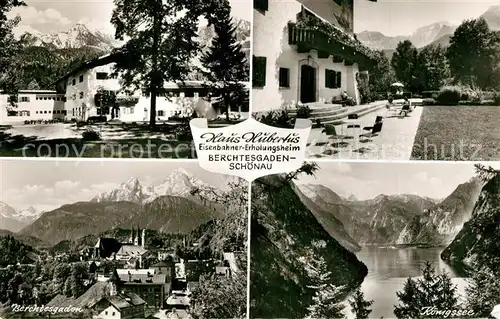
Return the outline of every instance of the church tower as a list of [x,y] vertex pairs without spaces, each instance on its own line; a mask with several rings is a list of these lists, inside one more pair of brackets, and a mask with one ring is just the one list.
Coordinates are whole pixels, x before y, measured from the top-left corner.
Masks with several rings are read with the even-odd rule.
[[131,232],[131,234],[129,240],[129,244],[133,244],[134,242],[135,235],[134,234],[134,230],[132,227]]
[[145,248],[146,238],[146,231],[144,228],[142,231],[142,235],[141,242],[142,248]]
[[140,242],[140,231],[138,226],[137,228],[137,232],[135,233],[134,242],[134,246],[138,246],[140,245],[139,240]]

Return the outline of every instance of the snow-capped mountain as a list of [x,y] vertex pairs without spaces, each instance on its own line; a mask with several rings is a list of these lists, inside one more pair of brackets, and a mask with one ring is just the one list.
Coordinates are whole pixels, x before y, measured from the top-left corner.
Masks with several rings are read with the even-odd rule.
[[32,206],[26,209],[18,210],[12,207],[5,203],[0,201],[0,229],[8,230],[12,232],[17,232],[23,228],[34,222],[40,215]]
[[[449,44],[449,40],[455,31],[457,27],[445,21],[441,21],[422,27],[418,29],[410,35],[394,36],[387,36],[380,32],[374,31],[364,31],[357,34],[357,38],[364,44],[373,49],[380,50],[394,50],[399,42],[406,40],[410,40],[417,48],[421,48],[431,44],[440,44],[446,46]],[[491,29],[495,31],[500,31],[500,5],[496,5],[489,8],[485,13],[480,16],[485,19]]]
[[61,49],[76,48],[92,48],[107,52],[111,51],[113,48],[118,46],[118,44],[111,35],[108,35],[98,30],[91,30],[86,26],[82,24],[76,24],[69,29],[69,30],[57,33],[44,34],[36,31],[26,32],[20,37],[27,45],[34,46],[44,46]]
[[176,169],[165,179],[161,183],[154,185],[144,185],[136,178],[131,178],[126,182],[121,184],[118,188],[96,195],[90,202],[107,202],[126,201],[141,204],[145,204],[151,202],[160,196],[169,195],[169,196],[192,197],[192,191],[196,189],[205,194],[210,195],[211,191],[216,189],[214,187],[198,179],[190,173],[183,169]]

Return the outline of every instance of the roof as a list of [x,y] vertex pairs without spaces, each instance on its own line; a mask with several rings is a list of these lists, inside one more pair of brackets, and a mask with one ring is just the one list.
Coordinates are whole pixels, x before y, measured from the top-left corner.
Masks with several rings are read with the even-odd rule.
[[137,257],[143,255],[148,252],[146,249],[141,246],[127,245],[122,245],[120,249],[118,250],[117,254],[130,256],[131,257]]
[[156,285],[165,284],[167,279],[166,274],[154,274],[150,276],[146,274],[133,274],[131,273],[129,277],[129,274],[118,274],[123,285]]
[[94,284],[77,299],[70,297],[68,298],[61,294],[57,295],[46,305],[50,306],[65,307],[69,306],[78,307],[87,307],[95,305],[95,303],[99,302],[108,292],[108,286],[107,282],[97,282]]
[[116,62],[118,55],[119,54],[108,54],[85,62],[76,68],[67,73],[63,76],[61,77],[54,83],[51,85],[55,85],[62,81],[66,81],[66,79],[75,74],[92,68],[105,65]]

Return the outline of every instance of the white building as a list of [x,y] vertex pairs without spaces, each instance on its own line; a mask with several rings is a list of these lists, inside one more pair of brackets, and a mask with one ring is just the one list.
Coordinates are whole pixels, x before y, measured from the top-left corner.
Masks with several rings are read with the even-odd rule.
[[67,116],[67,112],[65,108],[65,94],[59,94],[55,91],[43,90],[21,90],[17,97],[16,106],[12,106],[9,95],[0,94],[0,124],[21,124],[27,121],[50,121],[56,119],[62,120]]
[[[89,61],[72,70],[58,80],[54,85],[56,89],[55,91],[20,91],[18,96],[16,105],[12,107],[8,96],[0,93],[0,124],[20,124],[29,121],[70,120],[85,121],[94,116],[106,116],[107,120],[115,118],[123,122],[141,122],[150,120],[150,96],[142,91],[123,92],[119,78],[112,76],[115,56],[109,55]],[[201,81],[186,81],[182,83],[166,83],[163,89],[157,93],[156,102],[156,118],[158,122],[165,121],[174,115],[185,116],[190,115],[192,110],[196,110],[198,116],[212,119],[222,115],[226,111],[217,107],[216,100],[207,100],[208,92]],[[116,96],[116,103],[114,107],[103,103],[101,98],[107,94]],[[231,107],[231,113],[237,113],[243,118],[248,118],[248,109]]]
[[325,102],[331,103],[332,99],[338,98],[344,90],[359,103],[360,98],[356,80],[357,74],[373,65],[374,61],[370,56],[370,52],[355,39],[353,31],[353,0],[254,0],[253,65],[252,112],[258,112],[278,108],[284,105],[293,105],[302,103]]

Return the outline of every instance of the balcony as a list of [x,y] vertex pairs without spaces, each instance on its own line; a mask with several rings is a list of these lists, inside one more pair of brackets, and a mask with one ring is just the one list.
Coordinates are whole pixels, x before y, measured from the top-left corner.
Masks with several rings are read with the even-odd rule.
[[[316,50],[318,53],[318,58],[328,58],[332,55],[334,62],[339,62],[342,58],[347,66],[355,62],[363,69],[370,68],[374,66],[376,62],[374,58],[368,55],[369,48],[364,48],[360,42],[358,47],[344,43],[328,33],[315,27],[303,26],[299,26],[294,23],[289,23],[288,26],[289,45],[297,45],[297,51],[300,53],[307,53],[311,50]],[[362,51],[367,51],[366,53]]]

